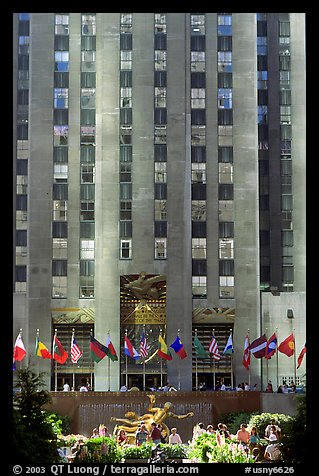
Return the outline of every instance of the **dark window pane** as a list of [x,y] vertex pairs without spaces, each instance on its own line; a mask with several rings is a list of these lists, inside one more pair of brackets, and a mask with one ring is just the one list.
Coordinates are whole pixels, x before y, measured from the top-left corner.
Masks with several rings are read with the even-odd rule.
[[200,183],[193,183],[191,187],[192,187],[192,200],[206,200],[206,184]]
[[204,146],[192,146],[191,151],[191,161],[194,163],[205,163],[206,161],[206,147]]
[[191,75],[191,87],[194,88],[205,88],[206,86],[206,76],[204,72],[192,72]]
[[165,183],[155,183],[154,187],[155,189],[155,194],[154,198],[157,200],[163,199],[167,199],[167,184]]
[[207,274],[207,262],[206,260],[194,259],[192,261],[192,275],[195,276],[206,276]]
[[16,246],[27,246],[27,231],[25,230],[16,230]]
[[52,222],[52,237],[55,238],[67,238],[68,235],[67,222]]
[[165,221],[155,221],[154,224],[154,236],[157,237],[167,237],[167,222]]
[[233,276],[234,274],[234,260],[219,260],[219,275],[222,276]]
[[130,33],[122,33],[120,36],[120,49],[123,50],[132,50],[132,34]]
[[156,33],[154,36],[154,49],[157,50],[166,50],[167,48],[167,38],[165,33]]
[[205,238],[207,233],[206,228],[206,222],[202,221],[192,221],[192,237],[195,238]]
[[167,85],[167,72],[165,71],[155,71],[154,76],[154,86],[157,87],[166,87]]

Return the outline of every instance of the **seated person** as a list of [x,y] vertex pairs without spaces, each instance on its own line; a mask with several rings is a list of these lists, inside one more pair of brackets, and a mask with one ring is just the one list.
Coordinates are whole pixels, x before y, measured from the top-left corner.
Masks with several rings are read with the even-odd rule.
[[264,456],[267,461],[280,461],[281,457],[281,453],[278,445],[278,441],[275,434],[270,434],[269,439],[270,444],[266,447],[265,451]]

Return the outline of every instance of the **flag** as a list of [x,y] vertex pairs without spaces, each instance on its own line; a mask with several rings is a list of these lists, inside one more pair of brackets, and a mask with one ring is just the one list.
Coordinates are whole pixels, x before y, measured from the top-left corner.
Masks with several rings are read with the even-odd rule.
[[220,360],[220,356],[216,339],[215,338],[213,334],[212,339],[209,345],[209,351],[211,355],[212,353],[213,359],[218,360]]
[[290,357],[294,354],[294,349],[295,347],[294,336],[292,332],[286,339],[279,344],[278,349],[281,352]]
[[16,361],[22,361],[26,355],[26,351],[20,332],[15,342],[13,353],[13,360]]
[[93,360],[97,363],[101,361],[107,354],[107,347],[102,344],[96,339],[91,335],[90,338],[90,346],[91,356]]
[[178,335],[175,340],[170,346],[179,356],[182,360],[183,359],[187,357],[187,354],[183,345]]
[[106,342],[106,349],[107,347],[106,355],[113,361],[118,361],[118,357],[116,353],[115,349],[110,339],[110,337],[111,336],[107,335]]
[[56,335],[54,335],[53,344],[53,359],[55,359],[58,363],[63,364],[65,363],[68,357],[68,354],[64,349],[62,345],[58,339]]
[[169,349],[166,344],[161,335],[159,335],[158,344],[158,356],[166,360],[172,360],[172,357]]
[[253,341],[250,345],[250,350],[252,354],[253,354],[255,358],[260,358],[264,357],[266,352],[267,340],[265,334],[263,334],[263,335]]
[[224,350],[223,353],[225,355],[229,355],[233,353],[234,351],[232,340],[232,338],[231,334],[230,334]]
[[249,337],[247,334],[245,340],[244,345],[244,349],[243,358],[242,362],[244,366],[248,371],[250,367],[250,346]]
[[265,358],[268,359],[269,359],[275,354],[277,345],[277,338],[276,333],[273,333],[271,337],[268,339],[265,352]]
[[134,348],[132,344],[126,335],[125,334],[124,341],[124,351],[125,355],[126,355],[137,360],[139,359],[139,355],[135,348]]
[[72,363],[77,363],[81,356],[82,356],[82,352],[78,346],[76,341],[74,335],[72,335],[71,342],[71,357]]
[[141,337],[140,346],[140,351],[139,356],[142,357],[147,357],[150,347],[147,343],[145,333],[143,332]]
[[207,353],[202,344],[198,338],[196,334],[194,337],[194,341],[193,343],[195,351],[197,357],[202,358],[206,358],[208,357]]
[[306,344],[305,342],[304,346],[301,351],[298,357],[297,362],[298,366],[297,364],[297,369],[299,369],[299,367],[300,367],[303,360],[303,358],[306,353]]
[[35,355],[43,358],[44,359],[52,359],[52,355],[51,354],[48,350],[46,346],[40,341],[38,335],[36,336],[35,345]]

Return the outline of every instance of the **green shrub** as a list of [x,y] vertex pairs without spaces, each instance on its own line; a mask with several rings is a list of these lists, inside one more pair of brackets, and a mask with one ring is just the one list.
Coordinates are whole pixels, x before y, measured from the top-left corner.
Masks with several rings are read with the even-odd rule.
[[189,447],[187,445],[183,444],[168,444],[160,443],[160,448],[164,453],[167,459],[181,459],[188,458]]
[[95,438],[87,439],[84,446],[87,448],[87,452],[83,451],[79,457],[75,459],[75,462],[92,463],[117,463],[121,462],[123,456],[121,449],[117,443],[113,438],[105,437]]
[[286,434],[289,429],[289,423],[292,419],[292,416],[283,414],[273,413],[266,413],[256,414],[252,416],[248,423],[249,427],[255,426],[261,438],[263,438],[265,434],[265,430],[270,421],[274,420],[275,424],[281,428],[281,433],[282,435]]
[[141,446],[125,446],[121,448],[122,454],[122,456],[125,460],[130,459],[147,459],[151,458],[151,454],[153,445],[154,444],[150,443],[145,442],[147,443],[142,443]]
[[257,412],[249,412],[251,413],[243,412],[232,412],[234,413],[222,414],[221,417],[221,422],[226,424],[228,429],[231,434],[236,434],[236,433],[239,429],[241,424],[244,423],[248,424],[252,416],[257,415]]

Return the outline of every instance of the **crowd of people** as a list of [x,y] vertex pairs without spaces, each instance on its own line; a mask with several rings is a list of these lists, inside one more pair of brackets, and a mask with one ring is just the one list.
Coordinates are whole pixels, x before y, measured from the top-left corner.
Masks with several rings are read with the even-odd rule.
[[[280,444],[281,434],[281,429],[272,419],[265,429],[265,433],[262,437],[258,433],[256,426],[252,426],[249,430],[245,423],[241,424],[239,429],[235,434],[231,434],[226,424],[219,422],[215,429],[212,424],[207,424],[206,429],[202,422],[197,423],[193,428],[192,443],[195,443],[198,437],[204,433],[208,434],[215,435],[217,445],[221,446],[225,444],[227,439],[237,443],[257,462],[275,462],[281,460]],[[176,427],[172,427],[168,435],[165,425],[163,425],[152,422],[150,432],[146,428],[145,422],[141,421],[135,434],[135,445],[140,446],[144,443],[151,442],[156,446],[161,443],[176,444],[183,444],[182,439],[178,432]],[[103,436],[113,437],[108,433],[108,429],[104,424],[100,424],[98,428],[94,428],[90,438],[97,438]],[[72,462],[80,453],[83,446],[83,440],[79,439],[71,449],[71,453],[68,458],[68,462]],[[117,445],[124,446],[131,444],[125,430],[120,429],[116,437]]]
[[198,423],[193,429],[193,443],[202,433],[215,434],[217,444],[221,446],[225,444],[225,440],[228,439],[237,443],[258,462],[271,462],[280,461],[281,457],[280,446],[281,430],[279,426],[275,424],[275,420],[271,420],[267,427],[266,427],[264,436],[259,436],[256,426],[252,426],[248,431],[247,425],[242,423],[236,434],[231,434],[227,427],[227,425],[223,423],[218,423],[216,430],[210,423],[205,429],[203,423]]

